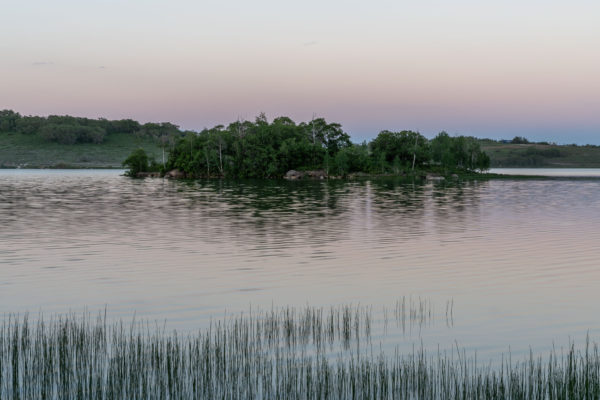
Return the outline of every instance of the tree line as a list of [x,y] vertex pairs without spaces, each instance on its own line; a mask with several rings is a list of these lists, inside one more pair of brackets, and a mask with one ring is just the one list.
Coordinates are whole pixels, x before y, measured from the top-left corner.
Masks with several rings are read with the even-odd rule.
[[46,140],[71,145],[88,142],[101,143],[112,133],[124,133],[142,137],[153,137],[163,149],[163,158],[157,162],[150,159],[141,151],[134,152],[124,163],[136,172],[158,169],[166,170],[177,169],[192,177],[269,178],[280,177],[290,170],[323,170],[329,175],[344,176],[348,174],[360,172],[372,174],[399,174],[421,169],[440,169],[444,172],[460,170],[484,170],[489,168],[489,157],[482,151],[476,137],[452,136],[443,131],[430,141],[418,132],[406,130],[398,132],[383,130],[371,142],[353,143],[340,124],[329,122],[322,118],[315,118],[310,121],[298,123],[287,117],[279,117],[269,122],[263,113],[253,121],[238,120],[227,125],[220,125],[197,132],[180,130],[178,126],[167,122],[142,124],[131,119],[111,120],[51,115],[47,117],[33,116],[23,116],[11,110],[2,110],[0,114],[0,132],[16,132],[28,135],[38,135]]
[[263,113],[253,121],[236,121],[226,126],[220,125],[197,132],[189,132],[177,140],[170,153],[165,170],[178,169],[190,177],[269,178],[283,177],[288,170],[324,170],[327,175],[345,176],[354,173],[385,174],[400,174],[416,170],[438,170],[445,173],[461,170],[487,170],[491,159],[481,150],[478,139],[472,137],[452,136],[443,131],[431,140],[416,132],[406,130],[397,132],[383,130],[372,141],[358,144],[352,143],[349,136],[338,123],[330,123],[320,117],[307,122],[296,123],[288,117],[279,117],[269,122]]
[[79,143],[102,143],[110,134],[117,133],[131,134],[140,137],[153,137],[164,147],[173,144],[177,136],[182,134],[178,126],[167,122],[141,124],[133,119],[110,120],[103,118],[94,119],[70,116],[51,115],[47,117],[35,116],[23,116],[17,112],[10,110],[0,110],[0,133],[18,133],[28,135],[36,135],[50,142],[71,145]]

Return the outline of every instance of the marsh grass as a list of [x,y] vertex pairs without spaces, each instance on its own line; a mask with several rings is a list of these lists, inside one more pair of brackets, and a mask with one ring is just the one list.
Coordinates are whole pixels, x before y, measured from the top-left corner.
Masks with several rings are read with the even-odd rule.
[[[345,346],[347,342],[357,343],[370,337],[372,318],[371,307],[339,306],[326,309],[308,307],[300,309],[286,308],[251,312],[212,322],[208,328],[193,335],[182,335],[148,323],[109,323],[105,313],[95,318],[74,314],[30,322],[29,317],[7,316],[0,327],[0,399],[364,399],[591,399],[600,397],[600,357],[597,346],[587,341],[583,350],[576,349],[574,345],[563,351],[552,351],[546,359],[530,355],[528,359],[516,363],[506,356],[499,367],[478,364],[477,356],[469,356],[457,347],[449,352],[428,353],[420,348],[409,354],[374,352],[373,347]],[[408,321],[415,310],[427,310],[426,306],[414,308],[398,302],[392,313]],[[336,355],[330,352],[333,343],[342,343]]]

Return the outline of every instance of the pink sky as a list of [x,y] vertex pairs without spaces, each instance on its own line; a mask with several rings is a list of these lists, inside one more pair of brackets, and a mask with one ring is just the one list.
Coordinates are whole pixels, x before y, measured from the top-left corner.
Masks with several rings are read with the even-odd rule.
[[518,135],[567,143],[600,143],[600,3],[578,0],[570,2],[508,1],[494,5],[464,0],[451,3],[428,1],[417,4],[379,0],[370,3],[309,1],[292,5],[266,0],[247,2],[127,1],[98,1],[9,2],[0,19],[0,74],[0,108],[10,108],[25,114],[62,114],[114,118],[130,117],[142,121],[171,121],[191,130],[244,118],[251,119],[261,111],[271,118],[285,114],[296,120],[308,120],[315,114],[341,123],[355,140],[369,139],[382,129],[416,129],[430,136],[440,131],[506,139]]

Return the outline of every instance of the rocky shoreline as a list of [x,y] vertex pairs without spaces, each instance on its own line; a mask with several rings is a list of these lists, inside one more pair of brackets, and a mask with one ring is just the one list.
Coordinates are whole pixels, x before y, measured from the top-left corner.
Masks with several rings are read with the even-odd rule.
[[[305,171],[289,170],[282,178],[289,181],[306,180],[331,180],[348,179],[350,180],[364,178],[371,178],[410,177],[435,182],[444,181],[448,179],[457,180],[461,177],[454,173],[450,175],[446,176],[437,173],[418,171],[411,173],[404,172],[399,174],[370,174],[361,172],[349,174],[345,176],[330,175],[324,170],[309,170]],[[157,178],[180,179],[197,179],[197,176],[189,176],[184,172],[178,169],[174,169],[164,173],[155,171],[149,172],[139,172],[134,176],[137,178]],[[213,178],[223,178],[218,175]]]

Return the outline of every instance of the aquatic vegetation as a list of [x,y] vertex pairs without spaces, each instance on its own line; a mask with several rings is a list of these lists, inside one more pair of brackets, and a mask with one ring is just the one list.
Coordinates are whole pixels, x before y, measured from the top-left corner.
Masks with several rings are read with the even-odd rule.
[[[356,343],[369,338],[372,320],[371,307],[339,306],[326,309],[307,307],[302,309],[284,308],[238,315],[211,324],[209,328],[194,335],[184,335],[145,323],[108,323],[106,313],[97,317],[70,315],[32,322],[26,317],[7,316],[0,328],[0,399],[180,399],[184,398],[267,399],[283,398],[288,399],[493,399],[598,398],[600,394],[600,356],[597,345],[587,342],[582,352],[572,345],[563,352],[553,351],[547,359],[531,356],[517,363],[506,357],[499,367],[478,364],[478,359],[459,349],[431,354],[420,348],[409,354],[374,352],[372,345],[363,350],[343,346],[335,352],[330,351],[333,343]],[[408,320],[419,310],[433,311],[422,301],[413,303],[397,302],[392,314]]]

